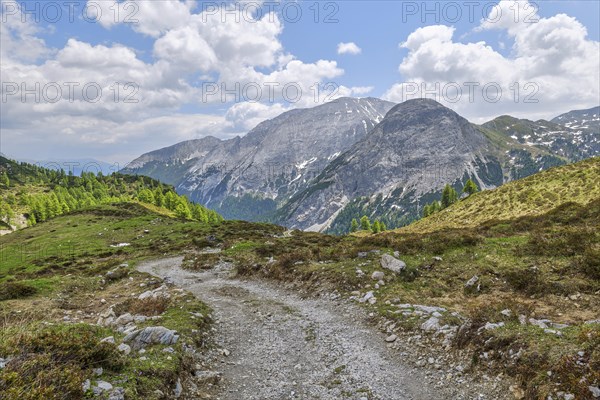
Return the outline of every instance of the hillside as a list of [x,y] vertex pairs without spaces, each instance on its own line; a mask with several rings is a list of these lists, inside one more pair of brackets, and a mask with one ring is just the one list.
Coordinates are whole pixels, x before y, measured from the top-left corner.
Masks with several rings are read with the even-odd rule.
[[2,233],[8,233],[16,229],[35,224],[68,212],[96,205],[126,202],[139,202],[160,209],[165,213],[188,219],[192,219],[207,223],[216,222],[222,219],[217,213],[202,206],[190,202],[186,197],[178,195],[173,188],[150,178],[114,174],[106,176],[85,171],[79,176],[68,174],[63,170],[53,170],[26,163],[19,163],[1,156],[0,161],[0,186],[2,190],[0,197],[0,220],[4,228]]
[[441,211],[401,229],[402,232],[425,232],[459,228],[474,227],[491,220],[501,221],[527,216],[540,215],[552,209],[567,203],[575,203],[586,205],[600,198],[600,158],[597,157],[572,164],[553,168],[514,182],[510,182],[494,190],[488,190],[476,193]]
[[[548,210],[524,197],[519,200],[529,214],[475,226],[416,233],[404,230],[357,236],[337,236],[286,230],[275,225],[230,221],[207,223],[177,218],[143,202],[103,204],[75,210],[0,238],[0,366],[0,389],[18,400],[26,387],[32,400],[66,392],[75,399],[107,382],[132,399],[176,398],[177,392],[204,399],[221,390],[244,393],[280,387],[280,375],[312,380],[309,387],[295,389],[337,398],[349,390],[356,395],[364,393],[365,371],[379,377],[380,361],[372,361],[375,353],[385,351],[402,364],[387,364],[395,372],[410,365],[412,377],[426,369],[427,382],[452,390],[473,390],[501,400],[513,396],[535,400],[562,392],[585,399],[600,382],[600,313],[600,235],[600,199],[588,203],[584,191],[597,181],[597,158],[543,172],[513,185],[523,185],[518,193],[528,193],[523,182],[529,182],[537,193],[552,193],[566,186],[581,203],[563,201],[563,193]],[[132,330],[158,326],[177,331],[180,339],[174,344],[149,345],[143,352],[121,352],[118,347]],[[360,346],[347,338],[348,332],[370,332],[374,323],[383,334],[361,337]],[[375,394],[406,383],[386,373],[384,387],[372,386]],[[448,208],[438,216],[460,210],[461,204],[496,192],[489,190]],[[300,361],[321,372],[317,380],[307,371],[292,372]],[[361,361],[330,359],[338,351],[352,351]],[[218,308],[220,324],[212,325],[208,307]],[[159,265],[163,280],[136,271],[137,267],[151,273]],[[144,299],[146,290],[157,290],[156,299]],[[257,381],[239,378],[251,369]],[[503,376],[491,383],[481,376]],[[70,380],[55,379],[69,370]],[[191,290],[208,304],[202,303],[185,290]],[[456,391],[438,398],[458,398]],[[568,184],[579,181],[579,191]],[[460,218],[477,219],[464,213]],[[395,272],[385,266],[396,265]]]

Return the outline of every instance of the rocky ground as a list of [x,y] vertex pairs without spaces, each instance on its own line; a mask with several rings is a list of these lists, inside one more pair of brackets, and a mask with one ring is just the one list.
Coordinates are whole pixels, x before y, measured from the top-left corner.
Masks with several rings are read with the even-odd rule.
[[[235,278],[231,264],[221,263],[206,272],[191,272],[180,268],[184,257],[175,257],[139,264],[138,269],[161,277],[189,291],[213,308],[216,321],[217,350],[212,353],[211,370],[197,371],[196,375],[215,385],[214,397],[225,400],[252,399],[383,399],[387,400],[416,399],[502,399],[515,397],[508,388],[510,381],[501,375],[496,377],[476,376],[465,372],[468,360],[444,350],[439,339],[433,339],[430,334],[416,335],[404,334],[364,309],[334,293],[325,294],[317,298],[303,298],[295,291],[260,280],[242,280]],[[423,310],[435,319],[436,308]]]

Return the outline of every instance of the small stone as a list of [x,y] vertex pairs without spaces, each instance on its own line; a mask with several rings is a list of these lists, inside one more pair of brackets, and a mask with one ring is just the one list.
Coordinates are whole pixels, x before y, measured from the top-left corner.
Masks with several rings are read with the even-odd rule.
[[120,387],[116,387],[110,394],[108,400],[125,400],[125,390],[122,388]]
[[178,377],[175,387],[174,391],[174,395],[177,399],[178,398],[182,395],[183,390],[180,379]]
[[372,273],[371,278],[373,280],[379,281],[384,279],[385,275],[383,272],[379,271],[376,271]]
[[109,337],[104,338],[99,342],[104,343],[110,343],[114,344],[115,342],[115,340],[113,336],[109,336]]
[[509,309],[505,309],[500,312],[500,313],[505,316],[507,317],[511,317],[512,315],[512,311]]
[[128,345],[124,343],[121,343],[117,348],[118,350],[122,352],[126,355],[130,354],[131,350],[131,347]]
[[398,335],[393,334],[389,336],[385,339],[386,342],[391,343],[396,341],[398,337],[396,336]]
[[597,386],[589,386],[588,388],[594,398],[600,398],[600,388]]
[[421,325],[421,329],[425,331],[436,331],[440,330],[439,319],[435,317],[431,317]]
[[230,355],[230,351],[226,349],[221,349],[221,354],[226,357],[228,357]]
[[84,393],[91,389],[91,383],[90,379],[86,379],[82,385],[82,389]]
[[442,257],[436,256],[434,258],[433,256],[433,261],[439,262],[443,261]]
[[476,275],[475,275],[467,281],[464,286],[466,287],[464,288],[470,288],[474,286],[479,280],[479,277]]
[[198,381],[205,384],[217,384],[220,380],[222,375],[218,372],[210,371],[205,371],[197,370],[194,374]]
[[93,369],[93,373],[97,376],[101,376],[103,373],[103,368],[101,367],[97,368],[95,368]]
[[105,391],[112,390],[113,388],[112,384],[108,383],[110,382],[103,381],[99,380],[101,381],[97,381],[96,386],[103,391]]

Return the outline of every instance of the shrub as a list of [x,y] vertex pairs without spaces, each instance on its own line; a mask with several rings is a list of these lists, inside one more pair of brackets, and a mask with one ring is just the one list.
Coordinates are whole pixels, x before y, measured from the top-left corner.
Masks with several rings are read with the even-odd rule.
[[576,263],[578,268],[587,276],[593,279],[600,280],[600,249],[589,248],[585,250],[583,255],[578,259]]
[[514,269],[505,273],[505,278],[509,285],[515,290],[524,294],[531,295],[545,292],[548,286],[542,279],[541,273],[537,267],[530,267],[532,268],[520,269]]
[[37,292],[36,288],[21,282],[7,282],[0,284],[0,301],[13,299],[17,299],[27,297],[33,295]]

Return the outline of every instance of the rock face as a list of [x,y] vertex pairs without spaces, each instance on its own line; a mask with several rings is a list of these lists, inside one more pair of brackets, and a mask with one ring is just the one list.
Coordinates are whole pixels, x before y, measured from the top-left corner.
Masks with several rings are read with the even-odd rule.
[[[468,177],[474,179],[480,188],[492,188],[502,184],[507,178],[499,157],[505,157],[505,152],[499,151],[481,128],[473,125],[453,111],[432,100],[418,99],[404,102],[392,108],[370,134],[334,160],[310,186],[298,194],[279,210],[278,217],[284,225],[302,229],[319,231],[328,230],[334,233],[342,233],[348,229],[351,219],[365,212],[373,217],[383,217],[388,227],[402,225],[415,219],[423,205],[439,198],[443,187],[449,183],[461,190]],[[378,215],[379,210],[386,210],[383,215]]]
[[167,329],[167,328],[160,326],[150,327],[135,331],[126,336],[123,341],[130,344],[131,348],[134,350],[138,350],[144,348],[149,345],[156,344],[161,344],[166,345],[175,344],[179,338],[176,331]]
[[375,98],[342,98],[310,109],[298,109],[286,112],[275,118],[261,123],[244,136],[224,141],[211,137],[185,142],[146,154],[131,162],[122,172],[150,176],[175,186],[178,192],[188,194],[192,200],[199,202],[217,210],[225,217],[253,220],[259,219],[304,187],[326,167],[330,161],[365,137],[395,104]]

